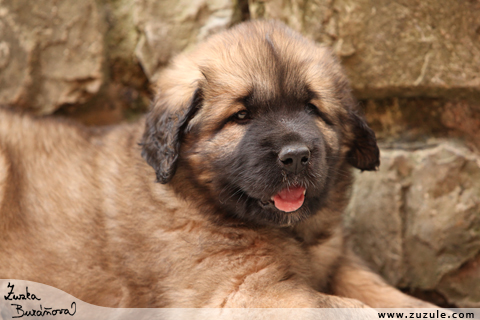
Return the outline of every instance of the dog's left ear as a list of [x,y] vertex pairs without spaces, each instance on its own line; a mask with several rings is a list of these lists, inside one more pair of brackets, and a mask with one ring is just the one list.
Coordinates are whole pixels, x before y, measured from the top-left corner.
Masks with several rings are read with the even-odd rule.
[[353,166],[363,171],[366,170],[370,171],[377,170],[380,164],[379,150],[376,139],[375,134],[371,128],[369,128],[364,118],[355,111],[349,111],[349,116],[353,130],[354,139],[351,147],[347,155],[348,162]]
[[380,165],[379,150],[374,132],[367,124],[363,116],[358,113],[357,102],[353,96],[349,82],[345,74],[340,65],[338,58],[332,52],[328,51],[329,57],[334,63],[329,66],[332,68],[332,76],[334,87],[336,90],[336,95],[340,103],[347,112],[342,121],[348,128],[347,130],[353,134],[353,141],[350,142],[349,149],[346,156],[349,164],[363,171],[365,170],[372,171],[377,169]]
[[164,184],[168,183],[174,175],[176,170],[182,137],[186,130],[189,120],[193,117],[200,107],[202,99],[201,89],[197,89],[186,106],[182,106],[172,113],[170,106],[165,105],[165,101],[161,97],[157,97],[154,102],[151,110],[147,117],[145,131],[140,145],[142,146],[142,157],[146,160],[149,165],[153,167],[156,173],[157,182]]

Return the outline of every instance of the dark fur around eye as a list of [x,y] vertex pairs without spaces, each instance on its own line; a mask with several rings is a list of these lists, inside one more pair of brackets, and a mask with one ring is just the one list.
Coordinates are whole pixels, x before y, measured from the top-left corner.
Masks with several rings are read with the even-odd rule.
[[333,126],[333,123],[329,116],[323,112],[318,109],[315,105],[311,103],[307,103],[305,106],[305,111],[310,114],[313,114],[319,117],[328,125]]

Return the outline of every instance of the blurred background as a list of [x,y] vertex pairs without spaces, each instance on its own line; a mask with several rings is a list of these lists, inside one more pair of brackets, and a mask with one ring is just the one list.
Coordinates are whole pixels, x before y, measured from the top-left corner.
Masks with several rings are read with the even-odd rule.
[[58,115],[73,118],[87,125],[108,125],[136,119],[147,110],[152,94],[151,87],[159,73],[174,55],[190,48],[209,35],[246,20],[259,18],[278,19],[315,41],[331,46],[341,59],[369,123],[376,132],[381,147],[382,163],[379,172],[360,172],[352,193],[352,200],[345,218],[354,250],[392,284],[409,293],[443,306],[480,307],[480,0],[268,0],[35,0],[0,0],[0,102],[41,115]]

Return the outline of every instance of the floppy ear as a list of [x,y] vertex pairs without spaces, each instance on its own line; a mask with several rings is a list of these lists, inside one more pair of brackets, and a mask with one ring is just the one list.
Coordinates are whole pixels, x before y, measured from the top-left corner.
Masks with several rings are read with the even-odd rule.
[[359,115],[354,111],[350,111],[349,114],[353,130],[354,139],[351,148],[347,154],[347,161],[353,166],[363,171],[366,170],[372,171],[373,170],[377,170],[380,164],[379,153],[379,149],[377,145],[375,134],[372,129],[369,128],[363,117]]
[[379,153],[379,149],[377,145],[375,134],[368,126],[363,116],[359,115],[357,111],[357,103],[355,98],[353,97],[350,85],[345,73],[340,65],[338,57],[329,50],[326,51],[329,58],[334,63],[330,65],[331,68],[333,84],[336,91],[336,96],[341,104],[348,113],[342,120],[353,134],[353,140],[350,145],[350,148],[346,155],[348,163],[362,171],[367,170],[371,171],[377,169],[380,164]]
[[181,108],[176,112],[169,111],[160,97],[155,100],[152,108],[146,119],[146,125],[141,144],[142,148],[142,157],[146,160],[149,165],[153,167],[156,173],[157,182],[165,184],[171,180],[175,173],[182,137],[185,131],[189,121],[195,114],[200,107],[202,98],[200,89],[197,89],[187,105]]

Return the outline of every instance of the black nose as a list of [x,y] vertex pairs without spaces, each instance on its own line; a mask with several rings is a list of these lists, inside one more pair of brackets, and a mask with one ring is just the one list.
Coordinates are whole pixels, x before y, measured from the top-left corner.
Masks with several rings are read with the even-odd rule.
[[308,163],[310,156],[310,151],[307,146],[301,144],[291,145],[283,147],[278,156],[280,161],[284,168],[288,171],[296,174],[300,172],[305,169],[305,168]]

